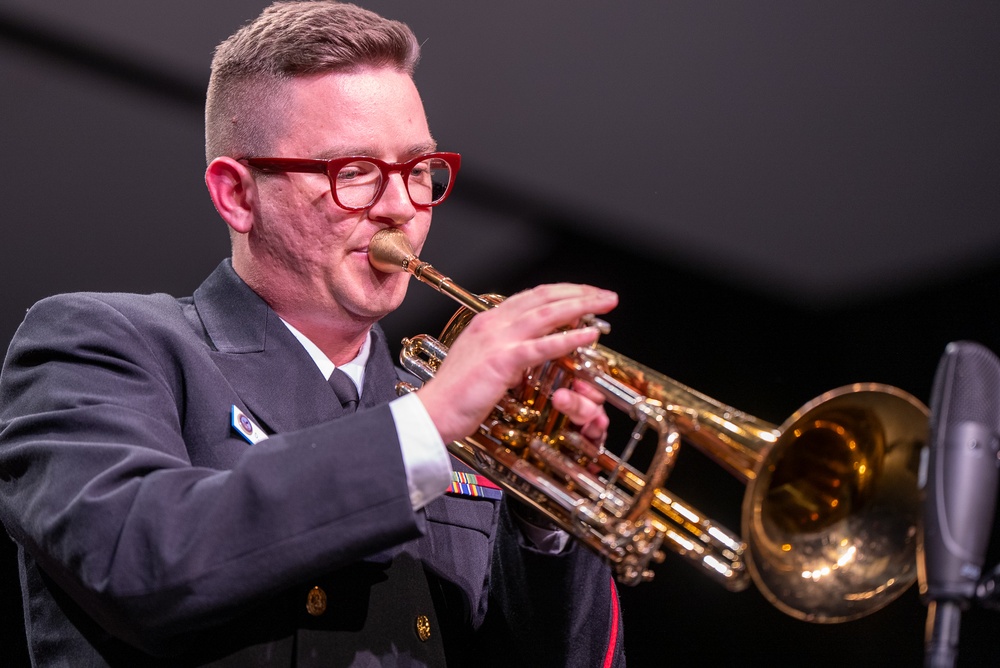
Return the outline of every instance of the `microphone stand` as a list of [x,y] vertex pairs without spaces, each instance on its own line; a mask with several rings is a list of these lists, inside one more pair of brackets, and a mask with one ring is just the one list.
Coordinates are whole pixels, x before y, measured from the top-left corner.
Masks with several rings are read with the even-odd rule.
[[[970,599],[946,599],[932,600],[927,603],[928,610],[926,628],[925,668],[951,668],[956,665],[959,644],[961,615],[970,605]],[[998,564],[978,582],[972,602],[984,609],[1000,611],[1000,564]]]
[[926,631],[925,668],[953,668],[956,664],[958,651],[960,623],[963,605],[955,600],[932,600],[928,604],[927,626]]
[[[956,665],[959,644],[961,616],[963,611],[969,607],[970,601],[966,599],[942,599],[929,601],[926,630],[925,668],[951,668]],[[996,611],[1000,611],[1000,564],[998,564],[980,580],[976,587],[975,594],[971,602],[984,609]]]

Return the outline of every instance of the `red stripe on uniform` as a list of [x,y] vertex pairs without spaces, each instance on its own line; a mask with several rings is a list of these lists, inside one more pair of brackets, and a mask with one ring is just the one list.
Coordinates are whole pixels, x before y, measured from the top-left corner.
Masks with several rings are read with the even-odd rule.
[[617,641],[619,622],[619,605],[615,583],[612,577],[610,583],[612,606],[612,620],[607,649],[605,659],[603,664],[603,668],[610,668],[613,662]]

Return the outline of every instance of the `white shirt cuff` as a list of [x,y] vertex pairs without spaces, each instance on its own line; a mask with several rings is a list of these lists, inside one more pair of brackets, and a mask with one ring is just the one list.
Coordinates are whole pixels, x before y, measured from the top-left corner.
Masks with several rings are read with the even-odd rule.
[[435,426],[416,394],[411,393],[390,401],[389,406],[395,423],[408,482],[411,503],[414,510],[418,510],[445,493],[451,483],[452,473],[448,451]]

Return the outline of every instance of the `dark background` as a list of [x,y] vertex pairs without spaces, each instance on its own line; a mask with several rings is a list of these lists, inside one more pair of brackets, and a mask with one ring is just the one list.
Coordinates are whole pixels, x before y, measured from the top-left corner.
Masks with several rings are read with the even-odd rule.
[[[934,371],[947,341],[972,338],[1000,352],[1000,338],[993,307],[1000,289],[1000,8],[992,2],[715,3],[503,3],[385,2],[362,3],[412,26],[425,47],[417,79],[440,147],[463,152],[464,164],[453,199],[438,211],[424,258],[471,290],[509,293],[548,280],[579,280],[615,289],[622,295],[606,344],[707,394],[776,424],[825,390],[858,381],[891,383],[928,402]],[[204,191],[201,114],[211,49],[266,2],[0,0],[0,130],[2,202],[0,338],[5,346],[28,305],[50,293],[87,289],[189,294],[228,251],[227,236]],[[885,609],[859,621],[827,627],[798,622],[773,609],[756,590],[729,594],[671,554],[653,582],[622,591],[630,665],[920,665],[925,611],[914,588]],[[728,527],[738,528],[742,486],[688,447],[668,485]],[[413,286],[406,305],[385,323],[391,339],[440,328],[454,306],[424,286]],[[994,665],[1000,657],[997,613],[973,610],[963,616],[960,666]],[[3,662],[24,662],[13,547],[6,542],[1,556]],[[996,539],[987,564],[1000,561]]]

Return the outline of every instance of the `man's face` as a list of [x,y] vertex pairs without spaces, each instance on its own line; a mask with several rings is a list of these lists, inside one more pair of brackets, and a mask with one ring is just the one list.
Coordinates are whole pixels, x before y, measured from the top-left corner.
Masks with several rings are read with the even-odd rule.
[[[363,212],[348,212],[338,207],[331,197],[329,179],[323,174],[294,173],[257,176],[259,206],[248,240],[247,277],[270,305],[293,324],[306,326],[350,320],[364,325],[396,309],[404,298],[409,277],[404,274],[385,275],[371,268],[367,258],[368,241],[377,230],[393,226],[403,231],[418,254],[429,230],[431,210],[412,206],[399,172],[393,174],[381,199]],[[313,158],[324,159],[361,154],[398,163],[434,149],[420,97],[410,77],[394,70],[380,68],[351,73],[334,73],[294,79],[285,86],[287,113],[278,119],[270,157]]]

